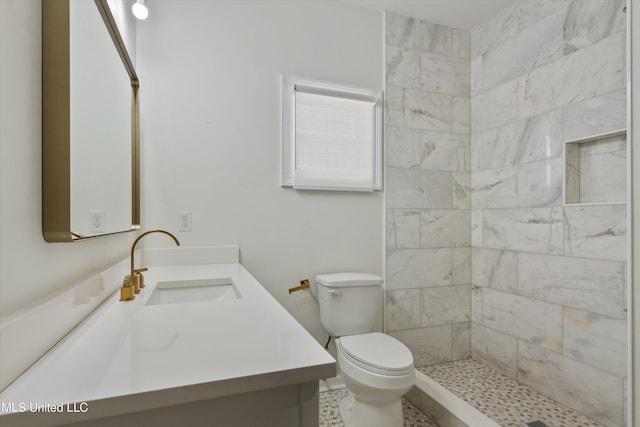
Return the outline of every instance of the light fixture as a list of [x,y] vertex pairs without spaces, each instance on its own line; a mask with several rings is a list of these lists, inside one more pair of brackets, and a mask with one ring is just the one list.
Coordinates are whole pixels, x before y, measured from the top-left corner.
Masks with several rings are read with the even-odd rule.
[[146,0],[136,0],[135,4],[133,4],[132,9],[132,11],[135,17],[141,20],[143,20],[147,18],[149,13],[146,4]]

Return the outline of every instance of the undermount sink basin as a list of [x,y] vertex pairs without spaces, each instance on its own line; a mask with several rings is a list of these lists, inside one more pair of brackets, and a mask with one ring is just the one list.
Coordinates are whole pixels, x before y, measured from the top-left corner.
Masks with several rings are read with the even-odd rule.
[[204,301],[213,301],[234,300],[242,297],[236,286],[230,278],[217,278],[215,279],[208,279],[159,282],[146,303],[146,305],[154,305],[184,303]]

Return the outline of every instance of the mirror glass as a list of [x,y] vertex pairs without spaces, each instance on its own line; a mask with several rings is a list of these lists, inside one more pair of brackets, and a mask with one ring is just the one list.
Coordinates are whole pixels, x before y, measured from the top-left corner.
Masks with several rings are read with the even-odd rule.
[[42,2],[43,92],[43,191],[43,235],[47,242],[70,242],[93,237],[139,229],[139,106],[137,97],[139,82],[132,58],[125,46],[135,46],[137,20],[131,14],[132,0],[49,0]]
[[131,113],[132,105],[131,83],[125,67],[96,5],[93,0],[71,0],[70,5],[70,157],[71,215],[70,222],[72,231],[87,237],[131,229],[132,196],[131,149],[132,127]]

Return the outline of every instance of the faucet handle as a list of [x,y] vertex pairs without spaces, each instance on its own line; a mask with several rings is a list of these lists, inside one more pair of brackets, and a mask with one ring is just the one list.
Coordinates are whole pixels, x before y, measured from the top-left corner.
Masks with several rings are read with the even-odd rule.
[[127,275],[124,280],[121,289],[121,294],[120,301],[129,301],[134,299],[134,287],[130,275]]
[[144,277],[141,272],[149,271],[147,267],[141,267],[143,268],[134,269],[134,274],[136,277],[138,281],[138,287],[139,287],[138,292],[139,294],[139,289],[141,289],[145,287],[144,281]]
[[139,274],[135,274],[133,275],[127,275],[125,278],[125,284],[127,281],[129,282],[134,294],[136,294],[136,295],[140,293],[140,279],[141,275]]

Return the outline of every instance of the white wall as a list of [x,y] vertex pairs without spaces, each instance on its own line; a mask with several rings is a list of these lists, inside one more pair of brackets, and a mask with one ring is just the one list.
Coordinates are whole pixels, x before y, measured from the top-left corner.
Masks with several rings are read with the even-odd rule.
[[[320,326],[317,307],[307,292],[289,296],[287,290],[301,280],[324,272],[361,271],[383,274],[383,193],[354,193],[297,191],[279,187],[280,113],[280,74],[285,73],[382,90],[383,85],[382,17],[380,13],[337,2],[320,1],[174,1],[150,2],[150,16],[138,26],[138,68],[141,80],[143,225],[178,232],[180,211],[193,211],[193,232],[177,234],[185,246],[239,244],[241,251],[241,263],[321,342],[327,338]],[[158,246],[171,244],[168,240],[154,236],[148,244]]]
[[42,237],[41,224],[41,21],[41,2],[37,0],[1,0],[0,5],[0,317],[4,317],[29,305],[39,299],[56,292],[67,285],[126,256],[133,233],[111,236],[92,241],[70,244],[46,243]]

